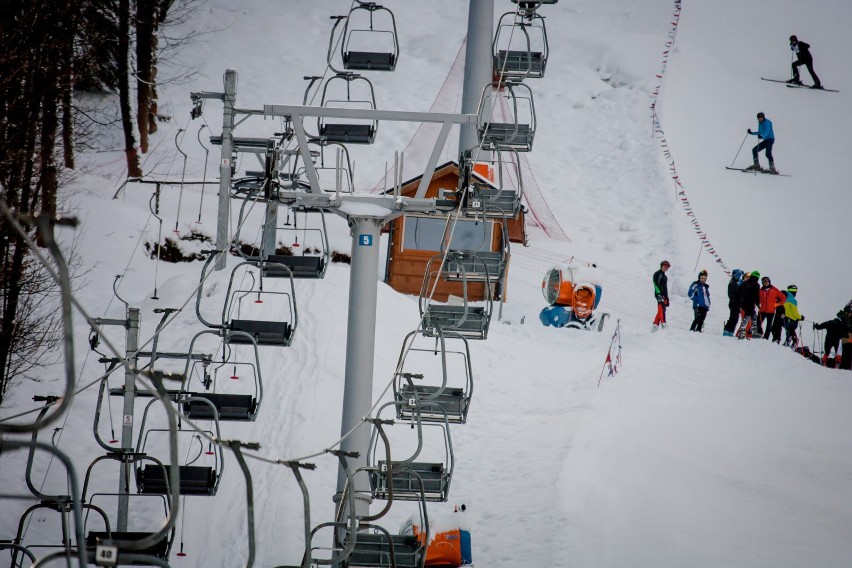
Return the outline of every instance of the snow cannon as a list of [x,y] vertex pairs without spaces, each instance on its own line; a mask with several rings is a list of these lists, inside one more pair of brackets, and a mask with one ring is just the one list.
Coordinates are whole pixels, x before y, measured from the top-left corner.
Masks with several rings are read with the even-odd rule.
[[591,329],[594,323],[598,324],[598,331],[603,330],[603,323],[608,314],[597,315],[595,311],[599,306],[602,295],[602,286],[598,283],[599,279],[595,268],[578,268],[563,266],[553,268],[546,273],[542,282],[542,293],[549,307],[543,309],[539,316],[543,325],[547,326]]
[[454,506],[452,514],[446,510],[431,511],[429,515],[429,524],[428,539],[420,520],[411,517],[401,526],[400,534],[415,536],[426,549],[424,565],[428,567],[433,566],[443,568],[455,568],[472,564],[470,522],[467,517],[466,506]]

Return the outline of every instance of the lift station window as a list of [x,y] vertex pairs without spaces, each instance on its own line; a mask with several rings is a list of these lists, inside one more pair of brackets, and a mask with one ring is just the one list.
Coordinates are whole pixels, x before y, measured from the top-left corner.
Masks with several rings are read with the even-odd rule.
[[[450,231],[446,218],[404,216],[404,227],[403,250],[440,251],[445,230]],[[492,251],[493,233],[494,227],[492,222],[487,222],[487,229],[483,230],[483,221],[458,219],[452,235],[452,240],[449,248],[455,250],[479,250]]]

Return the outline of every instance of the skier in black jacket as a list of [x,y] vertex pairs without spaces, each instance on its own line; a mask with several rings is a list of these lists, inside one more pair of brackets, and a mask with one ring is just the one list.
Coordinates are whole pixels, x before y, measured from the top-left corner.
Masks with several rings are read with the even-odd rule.
[[813,323],[813,330],[825,330],[826,332],[824,343],[824,353],[822,359],[822,365],[834,367],[836,365],[829,362],[829,354],[833,348],[836,357],[840,357],[840,343],[842,338],[846,333],[846,327],[841,319],[842,311],[834,319],[819,323]]
[[740,288],[742,281],[743,271],[739,269],[733,270],[731,279],[728,285],[728,292],[730,316],[724,327],[723,336],[733,336],[736,327],[739,320],[740,308]]
[[740,292],[740,302],[739,302],[742,319],[737,335],[741,339],[752,339],[752,327],[756,327],[756,315],[755,310],[759,303],[759,296],[760,286],[759,282],[760,274],[758,271],[752,271],[741,287]]
[[658,306],[653,324],[652,331],[656,331],[660,328],[666,328],[666,308],[669,304],[669,297],[667,287],[667,277],[665,273],[671,266],[667,260],[663,260],[660,265],[660,269],[653,274],[652,279],[654,286],[655,299],[656,299]]
[[793,78],[787,83],[802,85],[800,78],[798,66],[805,65],[812,78],[814,84],[811,88],[822,89],[821,83],[813,68],[813,59],[809,50],[811,45],[798,40],[793,34],[790,38],[790,48],[798,58],[792,63],[792,68]]
[[847,370],[852,370],[852,300],[837,314],[837,318],[841,321],[845,328],[844,333],[841,338],[841,343],[843,344],[840,368]]

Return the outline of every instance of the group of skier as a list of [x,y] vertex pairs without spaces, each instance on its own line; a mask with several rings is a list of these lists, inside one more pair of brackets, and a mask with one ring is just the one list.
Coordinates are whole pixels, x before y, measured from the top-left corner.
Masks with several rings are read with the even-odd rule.
[[[756,270],[746,273],[739,269],[734,269],[727,287],[729,315],[722,334],[748,340],[756,336],[781,344],[782,329],[785,333],[784,345],[797,350],[802,349],[797,332],[799,325],[805,318],[799,311],[796,297],[798,289],[794,283],[781,290],[773,285],[769,277],[761,274]],[[852,300],[833,319],[822,323],[813,323],[813,330],[825,330],[824,354],[821,359],[817,358],[823,365],[852,370]],[[689,331],[702,332],[705,320],[711,304],[707,270],[701,270],[687,291],[695,314]],[[652,277],[657,308],[652,331],[666,327],[666,308],[670,305],[666,273],[672,265],[665,259]],[[843,346],[843,354],[839,354],[841,342]]]
[[796,296],[798,289],[796,285],[789,285],[783,292],[774,286],[768,276],[762,276],[757,270],[745,274],[741,269],[735,269],[728,284],[728,294],[730,315],[724,327],[723,336],[736,336],[741,339],[750,339],[756,335],[780,344],[782,328],[785,332],[784,346],[796,347],[799,342],[797,332],[800,321],[804,320],[804,316],[799,313]]

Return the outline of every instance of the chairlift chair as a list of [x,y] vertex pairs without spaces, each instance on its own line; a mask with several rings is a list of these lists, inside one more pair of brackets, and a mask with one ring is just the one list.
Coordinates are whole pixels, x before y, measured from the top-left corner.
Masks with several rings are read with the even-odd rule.
[[[532,90],[524,83],[514,79],[501,82],[493,82],[485,86],[482,92],[478,108],[477,130],[482,150],[497,151],[531,152],[536,128],[536,118]],[[499,121],[495,120],[495,116],[503,119]]]
[[[373,110],[377,108],[373,85],[366,77],[349,72],[337,74],[326,79],[322,92],[321,106],[329,108],[358,109],[366,109]],[[323,141],[328,142],[363,144],[370,144],[374,142],[378,127],[378,120],[367,121],[355,119],[348,121],[344,119],[319,117],[318,122],[318,138]],[[344,88],[346,92],[338,92]],[[356,90],[355,96],[352,90]]]
[[[158,531],[119,531],[113,530],[108,518],[104,512],[102,518],[104,522],[103,530],[91,530],[87,533],[85,545],[90,555],[94,555],[99,544],[110,543],[118,548],[118,564],[142,564],[146,562],[123,562],[121,557],[128,554],[149,556],[166,562],[170,555],[176,531],[173,522],[170,529],[150,544],[141,548],[122,546],[123,543],[130,543],[153,537]],[[83,499],[89,504],[93,504],[97,497],[112,497],[117,498],[122,495],[134,502],[139,502],[143,499],[162,499],[164,515],[168,519],[171,513],[168,500],[165,495],[151,495],[108,493],[100,492],[88,493],[92,471],[96,465],[106,459],[118,461],[135,463],[140,460],[153,459],[133,453],[111,453],[95,458],[88,466],[83,487]]]
[[[424,568],[426,549],[429,540],[429,523],[425,495],[422,482],[418,484],[420,489],[417,499],[411,499],[418,504],[420,526],[425,527],[425,534],[420,537],[414,533],[412,522],[408,522],[400,529],[399,534],[393,534],[375,522],[387,514],[393,504],[390,499],[378,514],[356,517],[354,502],[357,496],[354,488],[353,475],[359,471],[351,472],[346,465],[345,458],[340,457],[347,482],[341,495],[335,522],[322,524],[312,530],[311,538],[319,528],[326,526],[339,528],[335,532],[335,549],[340,553],[330,560],[317,562],[336,564],[346,568],[386,568],[390,567],[405,568]],[[375,427],[374,434],[386,441],[381,420],[374,420]],[[385,453],[389,453],[389,446],[385,445]]]
[[399,568],[422,568],[425,557],[425,551],[423,545],[414,534],[393,534],[382,528],[374,526],[375,532],[358,532],[354,548],[351,554],[341,565],[347,568],[355,567],[364,568],[388,568],[392,566]]
[[517,151],[511,151],[512,160],[504,158],[505,152],[492,152],[496,159],[492,167],[497,173],[497,181],[493,182],[480,177],[471,172],[463,178],[461,176],[459,189],[462,195],[461,205],[463,214],[467,217],[480,218],[516,219],[520,213],[524,189],[519,155]]
[[[446,251],[442,273],[445,280],[450,281],[483,282],[488,285],[502,283],[510,255],[510,245],[507,222],[494,220],[479,223],[485,230],[486,241],[480,249],[476,250],[450,249]],[[493,251],[490,233],[491,226],[499,227],[501,234],[499,250]]]
[[[399,55],[399,46],[394,14],[391,10],[374,2],[359,2],[354,5],[345,19],[340,46],[340,51],[344,68],[348,70],[357,70],[394,71]],[[332,30],[332,43],[335,34]]]
[[[303,226],[298,226],[298,209],[292,208],[288,213],[293,212],[293,226],[280,226],[275,229],[283,235],[294,235],[297,243],[300,236],[304,242],[300,243],[301,255],[284,255],[278,254],[269,255],[263,264],[264,276],[268,278],[288,277],[291,273],[293,278],[308,279],[320,279],[324,277],[330,262],[330,252],[324,210],[303,210]],[[311,227],[307,226],[309,216],[319,217],[319,224]],[[309,254],[307,250],[316,251]]]
[[[193,465],[204,453],[203,449],[204,443],[192,430],[178,430],[176,434],[190,434],[199,445],[198,454],[185,465],[154,463],[136,467],[136,480],[138,492],[144,494],[169,495],[174,489],[169,487],[170,474],[174,467],[178,468],[179,480],[178,495],[212,496],[216,494],[222,475],[224,463],[221,446],[213,445],[213,465]],[[146,428],[148,413],[156,398],[146,405],[140,427],[136,450],[137,454],[144,454],[150,435],[159,432],[169,433],[168,429]],[[204,431],[212,438],[221,439],[218,417],[214,417],[215,437],[212,431]],[[211,402],[203,398],[198,399],[190,398],[185,402],[196,401],[214,407]]]
[[473,382],[468,339],[455,334],[445,334],[439,329],[436,337],[425,338],[416,331],[410,332],[404,340],[393,385],[397,419],[412,422],[418,417],[424,422],[436,422],[465,423],[469,409],[473,391]]
[[[444,254],[438,254],[431,258],[427,263],[426,271],[420,293],[419,305],[421,320],[420,330],[425,336],[434,337],[441,333],[453,333],[469,339],[486,339],[493,309],[492,284],[490,278],[486,278],[486,297],[484,301],[475,305],[469,301],[467,290],[468,280],[462,276],[461,280],[463,287],[460,304],[440,303],[431,299],[430,294],[436,278],[444,278]],[[440,269],[435,269],[436,264]]]
[[[226,294],[226,300],[222,310],[221,323],[213,323],[204,318],[200,308],[203,291],[203,285],[208,267],[217,255],[216,251],[212,251],[202,270],[201,279],[196,298],[196,313],[200,322],[209,328],[219,330],[226,344],[249,344],[269,346],[291,346],[298,324],[298,317],[295,299],[295,290],[292,271],[282,264],[281,269],[288,273],[290,287],[289,291],[263,290],[263,264],[272,261],[261,261],[249,260],[239,263],[232,269]],[[238,289],[234,287],[235,276],[245,267],[257,270],[257,288]],[[269,308],[250,309],[250,303],[261,304],[270,299],[282,299],[285,303],[282,320],[270,320]],[[263,319],[250,319],[242,317],[242,311],[251,312],[247,315]],[[245,271],[254,279],[255,272]]]
[[[219,421],[255,421],[263,399],[263,385],[257,345],[252,345],[255,362],[247,361],[236,361],[236,351],[232,346],[222,344],[223,356],[214,371],[214,378],[208,381],[202,379],[203,391],[193,391],[187,390],[190,380],[185,384],[184,389],[174,395],[174,400],[180,404],[183,414],[191,420],[214,420],[217,416]],[[234,369],[234,375],[229,377],[233,380],[240,380],[240,376],[236,375],[236,368],[243,368],[247,370],[253,388],[251,393],[234,393],[216,392],[218,376],[218,369],[228,366]],[[219,334],[213,330],[203,330],[194,336],[190,346],[190,355],[197,339],[204,334]],[[229,357],[224,357],[225,350],[229,351]],[[190,372],[187,377],[191,377],[195,374]],[[192,369],[196,368],[196,361]],[[210,392],[211,387],[215,392]]]
[[[425,422],[421,419],[419,393],[409,400],[388,402],[377,411],[377,417],[388,407],[410,406],[409,413],[413,413],[411,427],[417,431],[417,445],[413,453],[405,459],[389,459],[391,455],[389,446],[379,447],[388,441],[379,429],[380,425],[374,427],[368,452],[368,468],[373,498],[407,501],[421,501],[443,502],[447,500],[454,467],[454,458],[448,416],[444,410],[430,404],[430,412],[438,410],[442,416],[440,421]],[[443,461],[428,461],[418,460],[424,447],[423,427],[433,431],[440,429],[444,447]],[[384,450],[385,459],[379,459],[378,454]]]
[[497,80],[535,78],[544,77],[548,56],[548,43],[544,18],[533,9],[523,9],[518,12],[505,12],[499,19],[492,47],[494,75]]

